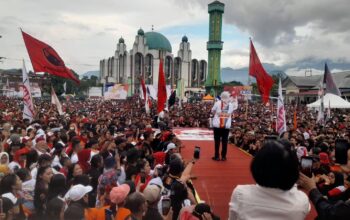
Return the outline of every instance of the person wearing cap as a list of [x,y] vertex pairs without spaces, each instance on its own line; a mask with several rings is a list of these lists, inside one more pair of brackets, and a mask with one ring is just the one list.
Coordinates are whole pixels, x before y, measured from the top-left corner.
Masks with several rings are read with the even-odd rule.
[[175,144],[171,142],[170,143],[169,142],[165,151],[165,164],[169,164],[171,155],[178,152],[178,150]]
[[65,219],[85,219],[85,209],[87,208],[88,202],[88,193],[92,191],[92,187],[90,186],[84,186],[80,184],[74,186],[66,193],[65,197],[64,197],[68,204],[68,206],[64,214]]
[[48,151],[49,149],[46,141],[43,135],[38,136],[35,140],[35,149],[37,152],[39,156],[43,154],[47,154],[49,155]]
[[130,210],[124,207],[125,205],[125,201],[130,192],[130,186],[127,184],[123,184],[116,187],[113,187],[109,195],[110,200],[113,205],[111,205],[111,209],[115,217],[115,220],[124,220],[125,218],[131,214]]
[[143,220],[163,220],[163,218],[158,209],[158,204],[161,198],[161,187],[157,185],[151,185],[149,184],[145,189],[143,192],[143,194],[147,202],[148,207],[145,215],[143,218]]
[[234,110],[235,110],[233,105],[230,101],[230,93],[228,92],[222,92],[220,96],[221,100],[216,101],[214,105],[211,110],[211,113],[214,115],[213,120],[214,135],[215,149],[215,153],[214,157],[212,157],[213,160],[218,161],[220,160],[219,153],[220,146],[220,142],[222,143],[221,160],[224,161],[226,160],[227,149],[229,130],[231,127],[231,117]]

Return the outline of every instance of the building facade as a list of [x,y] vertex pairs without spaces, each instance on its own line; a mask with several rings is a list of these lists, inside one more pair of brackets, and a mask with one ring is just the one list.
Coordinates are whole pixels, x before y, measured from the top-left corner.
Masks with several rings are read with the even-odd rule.
[[117,44],[114,56],[104,59],[100,61],[100,83],[109,83],[128,84],[131,95],[139,92],[141,76],[147,85],[152,85],[157,89],[160,59],[163,59],[163,66],[167,85],[174,89],[180,85],[184,89],[180,92],[184,93],[189,90],[201,89],[204,86],[207,74],[207,62],[204,60],[200,60],[193,58],[188,39],[186,36],[183,37],[176,55],[174,54],[169,40],[163,34],[153,31],[144,33],[143,29],[139,29],[136,36],[132,49],[128,51],[124,39],[120,38]]
[[[282,81],[282,86],[285,91],[285,102],[288,103],[294,102],[297,103],[310,103],[316,101],[318,98],[318,93],[321,83],[323,80],[323,73],[322,75],[300,76],[288,76]],[[350,71],[345,71],[343,72],[332,73],[333,78],[336,85],[339,89],[341,93],[343,98],[345,98],[349,100],[350,96]]]

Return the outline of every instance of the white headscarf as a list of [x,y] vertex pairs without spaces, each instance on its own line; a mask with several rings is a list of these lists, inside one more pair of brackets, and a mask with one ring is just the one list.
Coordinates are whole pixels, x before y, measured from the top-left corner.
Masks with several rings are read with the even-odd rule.
[[9,157],[8,153],[4,152],[1,152],[0,155],[0,161],[1,159],[4,155],[7,157],[7,162],[4,164],[2,165],[8,165],[9,163]]

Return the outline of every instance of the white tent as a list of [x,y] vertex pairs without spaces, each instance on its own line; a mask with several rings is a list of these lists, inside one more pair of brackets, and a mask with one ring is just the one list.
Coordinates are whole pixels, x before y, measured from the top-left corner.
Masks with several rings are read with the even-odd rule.
[[[330,108],[350,108],[350,102],[347,101],[343,99],[339,96],[329,93],[327,93],[324,97],[324,108],[329,108],[330,105]],[[315,102],[311,103],[306,106],[309,108],[319,108],[321,104],[321,99],[320,99]]]

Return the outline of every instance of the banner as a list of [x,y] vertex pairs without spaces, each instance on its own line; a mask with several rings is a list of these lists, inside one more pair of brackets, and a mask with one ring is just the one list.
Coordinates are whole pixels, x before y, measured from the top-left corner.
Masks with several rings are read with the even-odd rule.
[[236,97],[237,97],[238,100],[242,100],[247,96],[251,95],[252,93],[252,86],[224,86],[224,91],[226,91],[230,92],[231,96]]
[[279,134],[280,136],[283,132],[287,131],[286,122],[285,111],[283,98],[282,91],[281,79],[279,79],[278,97],[277,108],[277,115],[276,130]]
[[57,109],[59,113],[59,115],[63,115],[64,114],[61,103],[60,102],[57,96],[53,87],[51,87],[51,104],[56,105]]
[[32,98],[30,86],[29,79],[26,69],[24,59],[23,61],[23,66],[22,70],[23,80],[23,86],[21,87],[23,91],[23,101],[24,105],[23,114],[23,119],[28,119],[31,121],[33,121],[35,113],[34,111],[34,107]]
[[119,84],[106,84],[104,90],[104,99],[107,100],[120,99],[124,100],[127,98],[128,94],[128,86],[126,83],[125,85]]

